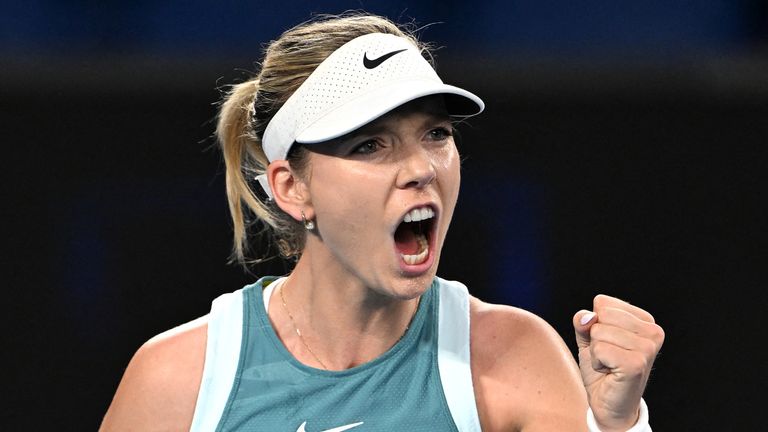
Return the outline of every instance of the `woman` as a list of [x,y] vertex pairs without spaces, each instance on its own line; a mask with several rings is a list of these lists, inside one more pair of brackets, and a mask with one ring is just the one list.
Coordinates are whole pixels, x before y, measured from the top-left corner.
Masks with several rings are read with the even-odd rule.
[[579,311],[574,317],[582,373],[557,333],[541,319],[520,309],[487,304],[468,295],[465,286],[435,277],[440,254],[458,195],[460,179],[459,158],[453,139],[453,121],[482,112],[483,101],[465,90],[443,84],[433,70],[426,47],[386,19],[367,14],[320,19],[291,29],[268,47],[259,75],[233,88],[221,108],[217,133],[227,164],[227,191],[234,224],[235,253],[244,262],[249,251],[247,231],[251,215],[271,227],[283,256],[299,258],[292,273],[285,278],[266,277],[245,288],[218,298],[207,316],[157,336],[140,348],[130,363],[102,425],[103,430],[239,430],[291,431],[398,430],[524,431],[647,430],[647,410],[641,398],[654,359],[663,341],[663,332],[648,313],[613,297],[596,296],[593,312]]

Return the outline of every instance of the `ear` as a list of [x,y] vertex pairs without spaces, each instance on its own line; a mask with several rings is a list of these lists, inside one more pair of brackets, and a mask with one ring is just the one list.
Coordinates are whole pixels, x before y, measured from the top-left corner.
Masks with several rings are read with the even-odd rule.
[[301,212],[303,211],[307,219],[312,219],[314,216],[312,209],[308,185],[292,171],[287,160],[278,160],[270,163],[267,170],[267,177],[273,194],[273,198],[279,207],[284,211],[290,215],[297,221],[302,221],[302,216]]

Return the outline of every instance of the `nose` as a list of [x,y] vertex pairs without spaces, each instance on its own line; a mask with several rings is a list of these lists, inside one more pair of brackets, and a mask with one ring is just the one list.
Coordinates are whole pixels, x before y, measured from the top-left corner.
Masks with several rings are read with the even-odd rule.
[[398,173],[397,184],[398,188],[412,188],[421,189],[432,183],[435,179],[437,174],[432,156],[429,151],[421,145],[416,145],[408,146],[408,151],[401,161],[402,165]]

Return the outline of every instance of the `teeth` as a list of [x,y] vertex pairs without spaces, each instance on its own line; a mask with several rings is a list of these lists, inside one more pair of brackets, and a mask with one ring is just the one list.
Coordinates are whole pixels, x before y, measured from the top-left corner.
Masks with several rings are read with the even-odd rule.
[[416,222],[432,218],[434,217],[434,211],[429,207],[423,207],[421,208],[417,208],[412,210],[406,214],[404,218],[404,222]]
[[429,249],[427,240],[425,235],[421,234],[417,236],[417,241],[419,245],[419,253],[414,255],[409,255],[401,254],[402,259],[408,264],[411,265],[420,264],[426,261],[428,255]]

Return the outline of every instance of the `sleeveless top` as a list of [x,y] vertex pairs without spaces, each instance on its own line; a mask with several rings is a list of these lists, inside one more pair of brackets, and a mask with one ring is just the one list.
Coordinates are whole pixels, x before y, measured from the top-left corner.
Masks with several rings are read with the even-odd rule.
[[278,338],[268,318],[267,309],[276,277],[264,277],[255,283],[233,293],[225,294],[214,300],[208,320],[208,334],[203,375],[195,410],[191,431],[265,431],[286,432],[449,431],[480,432],[470,367],[469,326],[469,295],[463,283],[436,278],[422,297],[417,311],[406,333],[391,349],[372,361],[344,371],[326,371],[303,365],[292,356]]

